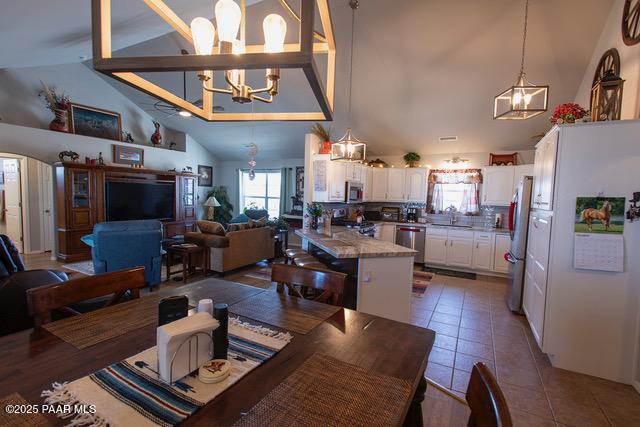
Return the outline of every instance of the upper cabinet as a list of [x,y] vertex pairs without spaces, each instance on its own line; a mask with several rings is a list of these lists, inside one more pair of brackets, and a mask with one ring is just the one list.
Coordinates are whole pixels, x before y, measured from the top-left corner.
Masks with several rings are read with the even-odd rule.
[[374,201],[372,192],[373,186],[373,178],[374,168],[368,167],[362,167],[361,175],[363,186],[364,192],[363,197],[363,201],[367,202],[370,201]]
[[482,198],[482,204],[486,205],[501,206],[508,206],[513,198],[514,167],[510,166],[486,166],[483,171]]
[[532,164],[527,164],[523,165],[519,165],[514,167],[514,172],[513,189],[512,194],[514,194],[518,188],[524,176],[533,176],[534,172],[533,173],[534,165]]
[[409,201],[421,203],[426,203],[427,193],[427,169],[421,168],[410,168],[405,170],[405,191],[406,199]]
[[363,182],[362,176],[363,166],[359,163],[346,163],[345,166],[346,181],[355,182],[359,182],[357,183]]
[[388,178],[387,169],[377,168],[372,168],[372,187],[370,191],[371,197],[370,201],[385,201],[387,197]]
[[406,196],[405,187],[405,169],[399,169],[391,168],[387,170],[388,181],[387,186],[387,196],[386,201],[393,202],[402,202],[406,201],[405,194]]
[[532,207],[537,209],[552,210],[553,202],[553,194],[555,173],[555,169],[558,135],[559,135],[558,128],[547,134],[536,146],[534,166],[534,185],[532,197]]
[[345,162],[331,161],[328,155],[315,155],[313,162],[313,172],[314,176],[313,197],[313,202],[344,202],[346,197],[347,165]]

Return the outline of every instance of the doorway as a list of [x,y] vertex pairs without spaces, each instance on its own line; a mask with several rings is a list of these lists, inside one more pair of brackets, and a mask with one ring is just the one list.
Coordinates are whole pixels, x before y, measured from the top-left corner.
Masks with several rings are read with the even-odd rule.
[[32,254],[52,251],[54,240],[53,209],[53,187],[52,166],[35,159],[18,155],[0,153],[0,233],[5,234],[11,239],[22,254]]

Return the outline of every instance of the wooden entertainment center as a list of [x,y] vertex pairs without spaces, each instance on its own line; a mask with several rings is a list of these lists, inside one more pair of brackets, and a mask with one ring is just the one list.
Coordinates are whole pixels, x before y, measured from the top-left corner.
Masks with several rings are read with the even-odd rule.
[[103,165],[90,165],[71,162],[54,163],[56,182],[56,231],[58,248],[57,259],[62,262],[73,262],[91,259],[91,248],[80,240],[82,236],[92,233],[95,224],[106,220],[105,184],[109,181],[153,183],[174,183],[173,218],[163,221],[165,238],[176,236],[195,229],[196,213],[196,183],[197,174]]

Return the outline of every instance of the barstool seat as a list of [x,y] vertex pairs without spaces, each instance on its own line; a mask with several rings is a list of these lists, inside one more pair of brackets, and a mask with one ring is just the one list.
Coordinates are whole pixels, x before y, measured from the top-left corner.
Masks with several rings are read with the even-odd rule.
[[292,262],[297,257],[307,256],[311,256],[308,252],[302,249],[290,248],[289,248],[285,250],[285,264],[289,264],[287,263]]
[[295,262],[297,266],[302,267],[321,268],[326,269],[326,266],[313,257],[312,259],[296,260]]

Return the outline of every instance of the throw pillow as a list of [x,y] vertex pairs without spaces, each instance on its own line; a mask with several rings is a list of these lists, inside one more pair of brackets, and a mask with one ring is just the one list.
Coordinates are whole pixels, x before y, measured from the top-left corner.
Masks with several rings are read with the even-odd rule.
[[225,231],[224,227],[220,223],[212,221],[202,220],[198,220],[197,225],[202,233],[216,235],[223,236],[225,235]]
[[248,209],[243,213],[245,213],[247,217],[254,220],[258,220],[264,217],[268,217],[268,211],[265,209]]
[[244,223],[248,222],[250,218],[246,215],[243,213],[240,214],[232,219],[231,220],[229,223],[229,224],[233,224]]
[[267,218],[268,217],[263,217],[262,219],[256,220],[250,219],[249,221],[250,226],[251,224],[251,228],[257,228],[264,227],[266,226]]

